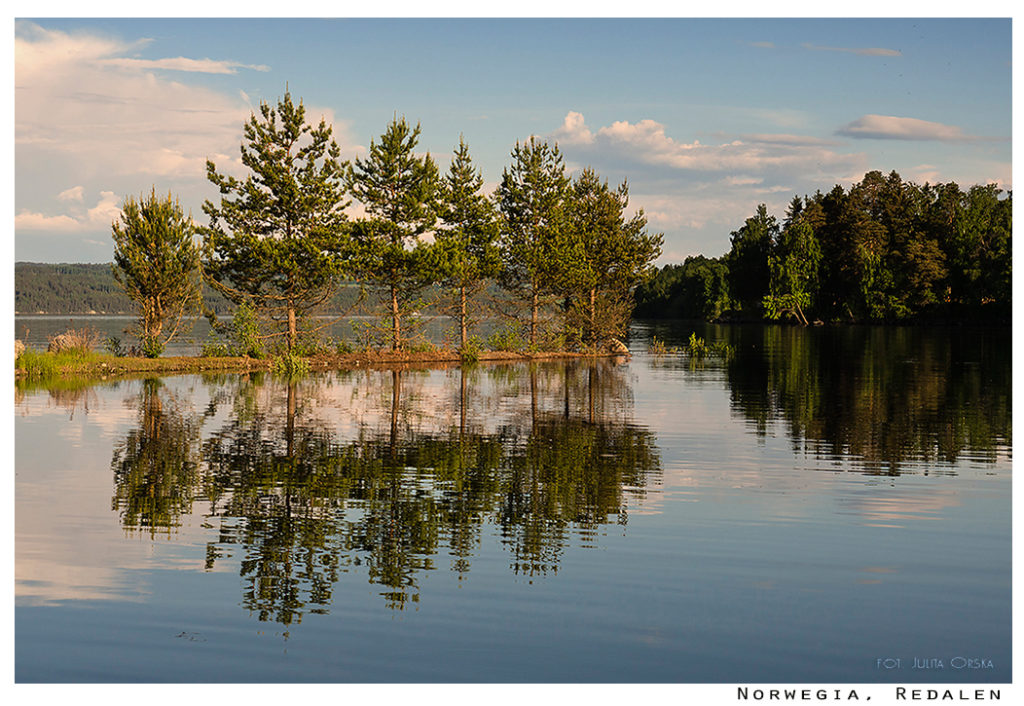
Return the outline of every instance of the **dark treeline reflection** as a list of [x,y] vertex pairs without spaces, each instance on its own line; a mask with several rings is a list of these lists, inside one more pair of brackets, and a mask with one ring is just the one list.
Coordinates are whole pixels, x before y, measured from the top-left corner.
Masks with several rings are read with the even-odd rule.
[[399,609],[420,600],[420,584],[428,570],[444,568],[463,578],[470,572],[474,556],[488,531],[501,538],[513,572],[530,576],[556,572],[569,543],[593,545],[602,525],[627,522],[626,503],[659,479],[661,459],[652,433],[631,423],[632,401],[628,369],[605,362],[483,367],[431,373],[401,371],[342,373],[288,383],[260,375],[207,378],[211,401],[201,415],[181,404],[155,381],[145,382],[139,404],[140,423],[114,451],[115,501],[126,529],[169,532],[199,499],[207,503],[215,537],[207,545],[208,570],[229,555],[239,558],[244,605],[261,619],[290,624],[309,612],[327,612],[343,573],[375,584],[388,606]]
[[869,472],[894,475],[910,470],[907,464],[934,463],[923,472],[952,473],[949,465],[964,457],[981,462],[993,462],[1000,449],[1008,455],[1011,441],[1011,332],[981,328],[850,327],[817,329],[781,326],[741,326],[725,329],[737,353],[726,365],[733,410],[748,419],[759,435],[766,435],[773,420],[783,420],[796,449],[826,458],[852,458]]

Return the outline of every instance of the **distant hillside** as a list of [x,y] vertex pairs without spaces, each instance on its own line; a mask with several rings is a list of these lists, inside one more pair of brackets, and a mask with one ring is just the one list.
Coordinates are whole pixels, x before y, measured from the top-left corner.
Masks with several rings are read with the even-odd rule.
[[133,310],[130,301],[120,288],[113,276],[110,264],[58,264],[17,262],[15,266],[15,314],[85,314],[94,313],[117,314],[132,314]]
[[[135,313],[133,306],[114,278],[110,264],[62,264],[17,262],[15,266],[15,311],[16,315],[46,314],[50,315],[121,314],[130,315]],[[329,304],[324,307],[326,311],[346,311],[358,297],[358,285],[342,286]],[[206,287],[204,293],[205,304],[219,314],[229,313],[234,307],[222,296]]]

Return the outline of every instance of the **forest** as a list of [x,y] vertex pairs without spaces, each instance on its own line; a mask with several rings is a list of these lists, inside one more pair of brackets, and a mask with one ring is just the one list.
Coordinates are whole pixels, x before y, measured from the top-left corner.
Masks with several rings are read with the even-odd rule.
[[955,183],[918,185],[904,180],[894,171],[887,176],[873,170],[848,190],[837,184],[831,191],[792,199],[781,222],[762,205],[731,236],[731,250],[719,257],[692,256],[681,264],[666,265],[635,290],[636,316],[643,318],[673,318],[713,320],[794,320],[800,323],[942,321],[963,320],[1010,321],[1012,286],[1012,192],[1004,193],[994,185],[973,186],[964,191]]

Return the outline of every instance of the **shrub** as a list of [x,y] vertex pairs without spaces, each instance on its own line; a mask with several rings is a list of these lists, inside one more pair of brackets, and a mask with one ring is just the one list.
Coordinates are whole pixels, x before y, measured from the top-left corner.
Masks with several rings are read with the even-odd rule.
[[517,328],[507,328],[493,333],[487,338],[487,348],[496,351],[518,351],[522,350],[524,343]]
[[308,360],[294,353],[284,352],[273,359],[273,374],[291,379],[308,374],[310,368]]
[[100,335],[98,330],[87,328],[71,329],[61,334],[54,335],[49,338],[48,351],[56,353],[67,352],[77,352],[83,354],[91,352],[99,343]]

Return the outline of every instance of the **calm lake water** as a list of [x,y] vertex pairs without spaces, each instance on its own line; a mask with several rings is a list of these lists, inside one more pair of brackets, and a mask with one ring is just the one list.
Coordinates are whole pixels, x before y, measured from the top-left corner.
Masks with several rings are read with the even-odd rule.
[[[629,363],[567,362],[429,370],[337,372],[289,383],[266,375],[187,376],[15,390],[16,540],[15,676],[18,682],[1009,682],[1011,672],[1011,333],[983,329],[726,327],[676,324],[634,326]],[[646,353],[651,336],[678,346],[693,332],[736,347],[731,361]]]

